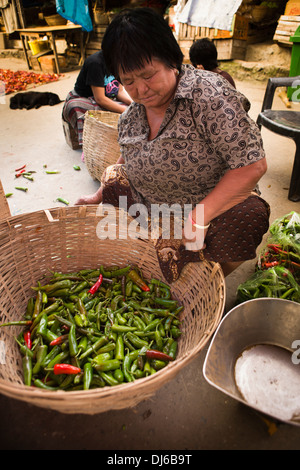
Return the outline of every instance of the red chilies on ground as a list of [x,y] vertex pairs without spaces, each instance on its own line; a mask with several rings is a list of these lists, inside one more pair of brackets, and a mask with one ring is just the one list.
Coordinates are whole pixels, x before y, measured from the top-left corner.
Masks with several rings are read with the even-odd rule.
[[94,285],[90,288],[88,292],[92,295],[96,293],[101,285],[103,280],[103,276],[104,275],[100,274],[98,279]]

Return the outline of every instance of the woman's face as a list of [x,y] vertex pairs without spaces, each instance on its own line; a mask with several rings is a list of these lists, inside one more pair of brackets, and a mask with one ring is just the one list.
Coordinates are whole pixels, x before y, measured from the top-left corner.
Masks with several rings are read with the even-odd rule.
[[177,69],[169,67],[158,59],[152,59],[151,63],[145,62],[143,69],[138,69],[128,72],[120,72],[120,78],[124,87],[135,103],[143,104],[147,108],[164,108],[168,106],[174,95],[177,85],[178,72]]

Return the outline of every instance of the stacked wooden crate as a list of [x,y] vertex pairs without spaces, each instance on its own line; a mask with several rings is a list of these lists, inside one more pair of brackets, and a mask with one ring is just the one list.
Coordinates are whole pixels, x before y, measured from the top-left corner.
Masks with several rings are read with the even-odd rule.
[[246,51],[248,24],[248,18],[239,14],[235,14],[233,19],[231,31],[205,27],[193,26],[180,22],[178,38],[178,42],[184,55],[184,60],[189,61],[189,49],[195,40],[206,37],[214,41],[217,48],[219,60],[244,59]]
[[290,37],[293,36],[295,32],[300,24],[300,16],[282,15],[279,20],[273,39],[279,43],[292,47],[292,41],[290,41]]
[[89,34],[88,42],[87,43],[85,52],[87,57],[88,56],[100,50],[101,48],[102,41],[107,25],[94,25],[93,31]]

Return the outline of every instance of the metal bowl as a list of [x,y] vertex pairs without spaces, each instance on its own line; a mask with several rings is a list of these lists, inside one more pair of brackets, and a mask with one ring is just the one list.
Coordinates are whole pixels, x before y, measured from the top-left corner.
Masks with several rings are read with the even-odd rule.
[[277,420],[300,426],[300,304],[286,300],[274,298],[260,298],[245,302],[233,308],[221,321],[210,344],[203,367],[203,374],[208,383],[233,398]]

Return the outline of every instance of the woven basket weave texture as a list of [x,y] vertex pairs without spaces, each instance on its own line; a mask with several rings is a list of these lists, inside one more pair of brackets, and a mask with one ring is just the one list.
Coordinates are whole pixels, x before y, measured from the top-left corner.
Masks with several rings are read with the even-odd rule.
[[118,136],[117,125],[120,114],[106,111],[95,111],[87,111],[85,115],[83,134],[83,151],[85,164],[89,172],[93,179],[100,181],[103,173],[107,167],[116,163],[120,155],[120,147],[118,141]]
[[0,181],[0,220],[10,217],[10,211],[9,207],[5,194],[2,184],[1,179]]
[[[163,280],[152,241],[145,239],[133,239],[128,234],[130,221],[120,213],[116,220],[110,227],[110,237],[116,232],[118,239],[99,239],[99,227],[105,223],[105,215],[99,213],[100,206],[76,206],[40,211],[14,216],[7,220],[0,221],[0,323],[22,319],[28,300],[33,294],[32,288],[39,280],[46,284],[53,270],[65,273],[98,267],[102,264],[106,266],[116,265],[120,266],[135,265],[140,267],[146,279],[152,276]],[[149,398],[164,384],[175,377],[183,367],[190,363],[209,340],[221,320],[224,308],[225,296],[225,283],[220,264],[205,262],[187,264],[179,278],[171,287],[173,296],[184,304],[182,315],[182,334],[179,340],[177,359],[162,370],[150,376],[131,383],[85,391],[48,391],[23,385],[22,360],[15,338],[21,330],[20,325],[0,328],[0,342],[5,348],[5,361],[0,361],[0,393],[15,399],[21,400],[36,406],[55,410],[64,413],[74,413],[95,414],[114,409],[133,407],[143,400]]]

